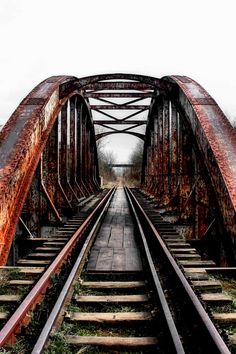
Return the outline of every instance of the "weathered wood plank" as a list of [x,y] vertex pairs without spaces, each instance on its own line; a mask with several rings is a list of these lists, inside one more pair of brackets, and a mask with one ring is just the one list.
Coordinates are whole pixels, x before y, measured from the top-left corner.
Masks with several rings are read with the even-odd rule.
[[34,280],[23,280],[17,279],[15,280],[9,280],[9,285],[17,285],[15,286],[27,285],[25,286],[32,285],[34,282]]
[[125,226],[124,231],[124,237],[123,246],[124,248],[137,247],[137,246],[134,236],[134,232],[133,227],[129,227]]
[[113,255],[112,270],[117,271],[125,271],[126,269],[126,258],[125,249],[123,249],[115,248],[114,251]]
[[34,252],[36,253],[31,253],[27,255],[27,257],[32,258],[52,258],[56,256],[58,254],[54,252],[55,253],[44,253]]
[[89,259],[87,265],[87,270],[95,270],[96,268],[96,266],[99,254],[100,251],[96,249],[94,249],[94,246],[89,256]]
[[176,242],[174,243],[178,242],[182,242],[184,241],[183,237],[167,236],[163,236],[162,234],[162,238],[166,241],[164,242]]
[[152,314],[149,312],[117,312],[113,313],[109,312],[103,313],[99,312],[95,313],[87,312],[89,313],[77,312],[68,312],[66,316],[67,319],[68,317],[71,321],[90,322],[96,322],[103,323],[101,322],[114,323],[123,322],[144,321],[148,321],[153,320]]
[[126,251],[126,270],[129,271],[140,271],[144,268],[142,268],[142,264],[140,254],[138,249],[136,248],[127,248]]
[[21,261],[21,259],[17,261],[17,264],[22,265],[26,265],[30,266],[35,265],[46,265],[50,264],[50,261],[48,260],[34,260],[30,259],[32,260],[22,259]]
[[111,227],[110,225],[108,226],[102,226],[95,241],[95,245],[98,247],[107,247],[108,245],[109,240],[111,233]]
[[213,313],[213,318],[218,322],[224,324],[235,324],[236,322],[236,312],[232,312],[234,313]]
[[129,281],[131,282],[125,281],[95,281],[97,282],[89,281],[85,281],[81,284],[83,288],[103,289],[107,289],[111,288],[116,289],[122,289],[139,288],[147,286],[145,285],[147,284],[143,281]]
[[213,261],[205,260],[201,260],[197,261],[193,260],[185,260],[181,261],[180,259],[179,263],[185,267],[189,267],[193,268],[198,267],[202,268],[205,267],[203,268],[209,267],[215,264]]
[[175,256],[179,259],[188,259],[195,260],[199,260],[201,259],[200,255],[196,254],[175,254]]
[[184,272],[187,273],[200,273],[207,274],[206,269],[204,268],[199,268],[195,267],[197,268],[184,268]]
[[127,348],[134,347],[139,347],[154,346],[158,344],[158,339],[155,337],[120,337],[86,336],[81,336],[67,335],[65,336],[67,343],[80,346],[85,345],[103,346],[108,347],[122,347]]
[[111,231],[111,235],[108,243],[108,247],[113,248],[121,248],[123,247],[123,243],[124,231],[123,227],[119,225],[116,226],[112,225]]
[[55,251],[59,251],[62,249],[59,247],[49,247],[46,246],[42,247],[38,247],[34,250],[37,252],[46,252]]
[[236,334],[232,334],[234,335],[229,335],[228,338],[231,343],[232,344],[236,345]]
[[0,302],[16,302],[20,301],[21,297],[20,295],[13,295],[3,294],[5,295],[0,295]]
[[175,253],[192,253],[192,254],[196,253],[196,249],[194,248],[174,248],[170,247],[170,250]]
[[0,271],[2,271],[2,270],[7,272],[10,271],[16,271],[20,273],[38,274],[42,273],[44,271],[44,267],[30,267],[32,268],[17,266],[0,266]]
[[209,291],[209,290],[217,292],[221,292],[222,290],[222,286],[220,282],[219,281],[215,281],[211,280],[207,281],[203,280],[204,281],[199,280],[201,281],[193,281],[193,284],[198,290],[203,291]]
[[79,302],[98,303],[115,303],[125,303],[148,302],[149,300],[148,296],[146,295],[111,295],[101,296],[83,295],[75,295],[75,300]]
[[66,243],[65,242],[61,242],[51,241],[47,242],[49,241],[43,243],[45,244],[43,245],[48,246],[54,245],[56,246],[59,245],[57,246],[62,246]]
[[206,294],[202,294],[201,296],[204,301],[214,303],[222,302],[227,303],[231,303],[232,301],[232,297],[228,295],[221,293],[204,293]]
[[4,312],[0,312],[0,320],[5,320],[8,316],[8,314]]
[[109,248],[101,248],[99,253],[96,266],[96,270],[110,270],[112,269],[113,255],[113,249]]
[[175,248],[189,248],[191,247],[189,243],[181,242],[170,242],[172,241],[168,242],[168,246],[172,248],[172,247]]

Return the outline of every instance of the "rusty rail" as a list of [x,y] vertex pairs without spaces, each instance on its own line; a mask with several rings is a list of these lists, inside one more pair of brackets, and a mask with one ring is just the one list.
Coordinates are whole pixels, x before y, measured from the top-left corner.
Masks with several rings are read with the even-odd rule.
[[215,350],[214,353],[231,354],[225,343],[206,312],[203,307],[201,303],[186,279],[173,257],[159,234],[143,209],[131,191],[128,188],[127,190],[134,204],[138,214],[145,222],[149,227],[159,244],[164,255],[178,279],[181,285],[185,291],[195,310],[201,320],[202,325],[206,330],[215,346]]
[[177,329],[170,309],[168,304],[160,281],[156,271],[148,245],[140,218],[137,215],[133,201],[136,202],[136,200],[132,201],[131,196],[133,196],[129,189],[125,187],[125,191],[131,208],[138,227],[142,242],[146,257],[147,261],[152,277],[155,287],[161,306],[164,316],[166,322],[175,351],[178,354],[184,354],[185,352],[180,336]]
[[19,332],[21,328],[28,320],[26,317],[30,310],[33,310],[36,305],[42,301],[43,295],[48,287],[50,287],[52,274],[53,275],[60,271],[62,264],[66,262],[75,245],[81,237],[81,236],[85,231],[88,226],[97,215],[100,211],[106,202],[113,191],[113,189],[111,189],[100,202],[97,206],[84,222],[78,229],[72,237],[60,252],[29,293],[14,313],[7,322],[0,332],[0,347],[8,343],[14,343],[15,338],[15,334]]
[[100,224],[115,192],[114,187],[109,196],[109,197],[106,201],[106,203],[101,212],[87,238],[70,273],[56,302],[48,319],[43,328],[33,349],[31,354],[38,354],[43,353],[43,350],[46,344],[52,329],[53,329],[57,320],[64,303],[65,303],[67,297],[70,289],[72,285],[78,271],[81,267],[83,265],[84,259],[94,238],[96,235],[96,231]]

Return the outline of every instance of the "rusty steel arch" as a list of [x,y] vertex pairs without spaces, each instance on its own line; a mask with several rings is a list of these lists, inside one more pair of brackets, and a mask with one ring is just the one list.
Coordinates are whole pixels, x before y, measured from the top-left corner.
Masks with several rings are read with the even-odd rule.
[[[136,130],[146,125],[142,175],[142,188],[156,199],[162,212],[176,218],[176,222],[186,227],[188,239],[201,241],[215,250],[211,253],[218,264],[235,264],[236,220],[235,216],[236,200],[235,186],[236,180],[236,138],[234,130],[216,103],[202,87],[191,79],[184,76],[169,76],[161,79],[140,75],[119,73],[99,75],[81,78],[66,76],[56,76],[43,81],[24,99],[0,133],[0,233],[0,264],[6,263],[20,215],[28,214],[36,215],[37,206],[31,204],[31,200],[40,198],[37,189],[40,181],[40,191],[44,196],[40,211],[41,219],[27,222],[30,230],[35,229],[42,219],[58,223],[65,216],[72,211],[78,200],[93,193],[98,189],[99,174],[96,147],[96,140],[107,135],[120,133],[131,134],[142,139],[142,132]],[[112,128],[95,136],[94,129],[96,125]],[[118,119],[113,112],[126,112],[133,112]],[[95,113],[101,113],[105,118],[96,119]],[[56,164],[57,160],[67,168],[59,168]],[[116,129],[121,124],[125,129]]]
[[185,224],[188,239],[201,240],[202,253],[207,252],[219,264],[235,265],[236,243],[236,132],[212,97],[195,81],[185,76],[170,76],[162,79],[176,85],[174,91],[157,95],[150,110],[145,139],[142,178],[142,187],[157,199],[161,212],[176,216],[176,223]]
[[20,215],[24,214],[28,215],[25,221],[27,225],[22,221],[26,229],[30,231],[30,220],[36,229],[45,218],[50,221],[61,222],[63,215],[67,215],[72,212],[75,204],[83,197],[93,193],[99,189],[99,177],[95,136],[90,110],[79,89],[74,84],[79,81],[74,77],[66,76],[55,76],[44,81],[34,88],[31,92],[21,103],[3,128],[0,134],[0,236],[0,264],[6,263],[11,245],[14,237]]

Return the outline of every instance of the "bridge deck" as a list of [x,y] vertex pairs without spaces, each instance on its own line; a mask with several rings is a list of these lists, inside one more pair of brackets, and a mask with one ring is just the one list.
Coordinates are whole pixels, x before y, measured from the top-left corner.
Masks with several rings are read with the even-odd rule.
[[128,205],[123,188],[118,188],[114,196],[105,218],[92,249],[87,266],[87,270],[92,271],[120,271],[118,272],[127,271],[142,271],[142,264],[140,255],[134,235],[134,225],[129,210]]

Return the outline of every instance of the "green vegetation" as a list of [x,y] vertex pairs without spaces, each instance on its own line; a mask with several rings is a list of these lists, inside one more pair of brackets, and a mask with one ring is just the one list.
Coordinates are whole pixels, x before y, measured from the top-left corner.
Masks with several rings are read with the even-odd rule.
[[29,352],[29,345],[25,340],[21,339],[22,340],[19,340],[14,344],[5,348],[0,349],[0,354],[25,354]]
[[54,334],[53,335],[51,338],[50,343],[48,347],[44,352],[46,354],[71,354],[71,350],[65,339],[64,335],[61,333],[58,332]]

